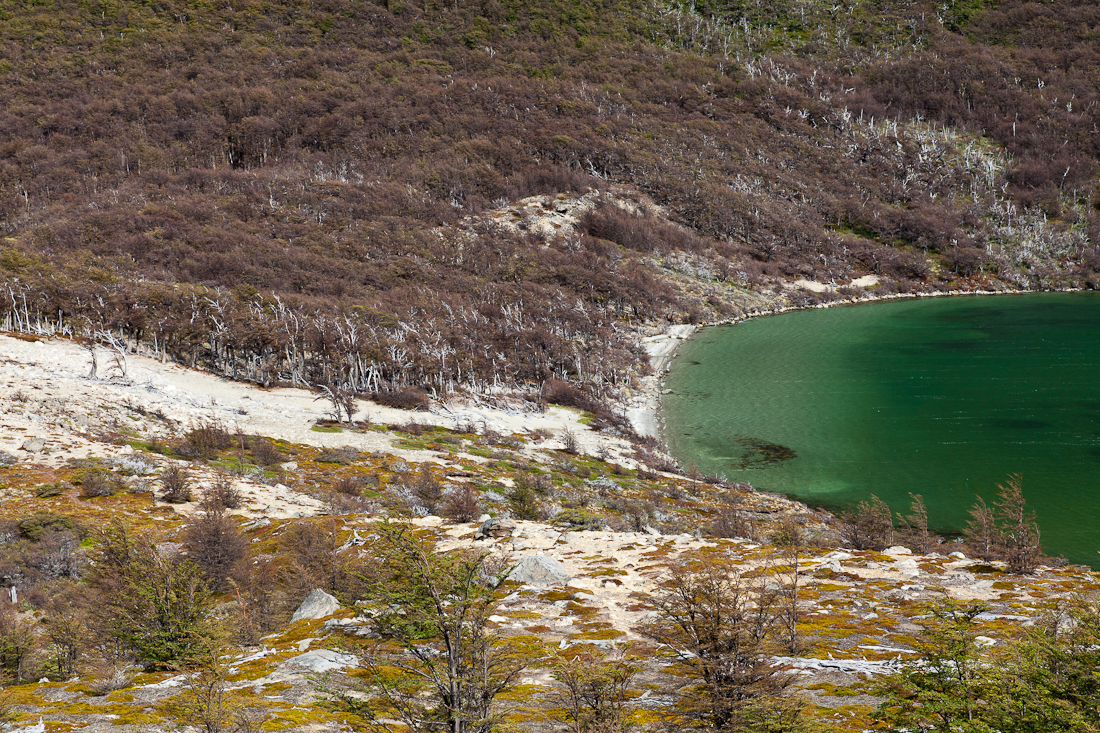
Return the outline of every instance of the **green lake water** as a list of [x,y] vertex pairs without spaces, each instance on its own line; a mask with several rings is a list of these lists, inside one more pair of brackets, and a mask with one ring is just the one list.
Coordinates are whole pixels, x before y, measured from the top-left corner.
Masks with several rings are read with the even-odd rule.
[[940,531],[960,531],[978,493],[990,504],[1009,473],[1022,473],[1025,500],[1037,512],[1045,550],[1081,564],[1100,565],[1100,329],[1100,293],[1044,293],[1007,296],[957,297],[873,303],[850,307],[800,311],[702,330],[684,345],[668,376],[662,410],[668,447],[684,466],[694,462],[700,470],[828,508],[844,507],[875,493],[897,511],[909,512],[910,492],[924,495],[932,524]]

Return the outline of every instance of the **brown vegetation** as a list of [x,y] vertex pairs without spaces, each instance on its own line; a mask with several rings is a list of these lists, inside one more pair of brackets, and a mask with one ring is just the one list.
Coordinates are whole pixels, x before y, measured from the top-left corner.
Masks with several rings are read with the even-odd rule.
[[[311,384],[409,407],[423,406],[424,394],[505,385],[532,389],[565,381],[596,402],[625,382],[640,360],[620,321],[677,322],[737,313],[739,303],[685,295],[668,278],[686,275],[736,291],[803,277],[840,283],[869,272],[883,276],[882,293],[1005,282],[1011,287],[1096,282],[1095,198],[1097,81],[1089,38],[1096,15],[1077,2],[979,4],[977,11],[937,10],[931,2],[887,3],[870,18],[864,7],[829,14],[824,7],[694,5],[656,14],[646,7],[585,1],[564,8],[533,0],[507,11],[464,2],[429,6],[272,5],[260,15],[221,5],[197,16],[187,10],[20,6],[0,30],[6,54],[0,74],[0,226],[9,238],[0,252],[0,325],[9,330],[76,333],[119,348],[141,343],[159,355],[264,384]],[[538,194],[544,211],[588,191],[601,193],[576,227],[541,236],[514,225],[502,205]],[[1026,245],[1006,244],[1001,232],[1030,226],[1036,234]],[[807,304],[832,295],[804,293]]]

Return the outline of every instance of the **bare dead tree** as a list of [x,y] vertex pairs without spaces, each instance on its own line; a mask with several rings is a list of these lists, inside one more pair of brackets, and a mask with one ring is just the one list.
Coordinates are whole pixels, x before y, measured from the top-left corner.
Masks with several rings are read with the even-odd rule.
[[128,366],[125,353],[125,345],[116,335],[109,331],[101,330],[96,333],[95,337],[98,341],[103,342],[110,346],[113,352],[109,368],[108,378],[126,379],[128,372]]
[[83,350],[86,351],[90,359],[90,368],[87,379],[97,379],[98,360],[97,359],[97,345],[94,340],[90,339],[81,339],[77,342]]
[[347,424],[352,424],[355,407],[355,394],[351,389],[327,384],[319,386],[323,393],[314,399],[316,400],[328,399],[331,406],[331,414],[335,422],[343,424],[345,414]]

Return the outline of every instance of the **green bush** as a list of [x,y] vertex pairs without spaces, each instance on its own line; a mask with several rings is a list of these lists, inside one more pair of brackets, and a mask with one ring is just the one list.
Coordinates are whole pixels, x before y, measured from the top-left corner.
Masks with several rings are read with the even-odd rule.
[[37,498],[50,498],[59,496],[63,494],[66,488],[65,484],[62,482],[56,482],[38,486],[35,494]]
[[567,509],[558,514],[553,520],[553,524],[575,530],[598,530],[603,528],[605,524],[604,518],[597,514],[583,509],[576,508],[572,509]]
[[38,541],[48,533],[75,529],[75,523],[70,517],[49,512],[37,512],[32,515],[18,521],[17,526],[21,536],[32,541]]
[[94,608],[100,625],[116,641],[133,651],[138,660],[163,668],[184,665],[211,648],[214,635],[210,615],[213,600],[201,569],[191,560],[160,552],[155,542],[149,536],[132,532],[126,524],[114,522],[96,532],[89,583],[98,596]]

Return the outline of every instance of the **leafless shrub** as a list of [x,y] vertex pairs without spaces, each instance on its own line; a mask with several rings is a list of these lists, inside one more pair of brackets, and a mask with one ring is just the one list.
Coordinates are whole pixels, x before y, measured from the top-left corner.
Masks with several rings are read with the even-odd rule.
[[857,299],[863,295],[863,291],[860,287],[842,286],[836,291],[845,298],[850,299]]
[[333,491],[348,496],[361,496],[364,483],[361,477],[356,474],[346,474],[339,477],[332,485]]
[[162,486],[161,500],[171,503],[186,503],[192,501],[192,493],[190,485],[190,476],[187,470],[176,464],[172,464],[163,470],[160,478]]
[[218,418],[210,418],[192,423],[185,437],[185,441],[178,450],[183,455],[204,460],[209,460],[215,458],[219,452],[229,449],[233,444],[233,435]]
[[656,507],[652,502],[644,501],[631,501],[627,503],[622,512],[628,523],[629,530],[635,532],[642,532],[654,524],[656,513]]
[[357,461],[361,458],[359,451],[351,446],[344,446],[336,449],[327,448],[323,449],[317,458],[317,462],[333,463],[343,465],[348,465]]
[[453,488],[447,495],[444,504],[443,513],[446,518],[456,522],[470,522],[475,520],[482,514],[482,506],[480,492],[468,484]]
[[300,598],[291,599],[284,584],[279,581],[280,558],[267,554],[261,554],[248,563],[242,577],[232,582],[234,594],[238,603],[234,633],[234,640],[241,644],[258,645],[262,636],[285,625]]
[[379,512],[379,506],[377,502],[361,495],[355,495],[336,492],[332,492],[325,497],[327,514],[336,515],[351,515],[374,514]]
[[265,466],[269,466],[286,461],[286,456],[277,449],[272,441],[261,437],[255,437],[250,442],[251,452],[253,457],[257,464]]
[[678,468],[673,460],[668,456],[660,451],[659,446],[654,439],[648,437],[639,440],[634,452],[635,458],[642,464],[655,472],[678,473]]
[[282,536],[282,549],[289,562],[284,569],[284,580],[292,595],[300,599],[316,588],[321,588],[331,593],[342,593],[352,588],[357,581],[356,574],[348,564],[350,560],[341,555],[340,524],[335,518],[330,517],[323,520],[297,524]]
[[148,452],[163,455],[169,451],[169,447],[158,439],[154,438],[148,442],[147,447]]
[[604,403],[574,385],[556,379],[552,379],[547,381],[543,389],[545,402],[576,408],[590,413],[593,417],[593,427],[612,426],[621,428],[628,424],[623,417],[612,413]]
[[548,497],[555,494],[555,488],[552,482],[549,474],[543,473],[528,473],[528,479],[536,493],[543,497]]
[[757,527],[755,522],[748,513],[732,504],[726,504],[717,511],[715,518],[710,526],[710,533],[717,537],[726,538],[744,538],[752,540],[757,539]]
[[218,511],[226,509],[236,509],[241,507],[243,503],[243,497],[226,475],[220,473],[212,484],[206,488],[202,496],[202,506],[207,511]]
[[402,425],[392,425],[390,429],[405,432],[415,437],[421,436],[425,431],[430,430],[432,426],[419,423],[414,421],[410,421]]
[[91,498],[111,496],[125,489],[125,483],[121,476],[101,469],[93,469],[84,473],[80,480],[80,497],[85,498]]
[[94,696],[104,696],[128,687],[139,670],[131,666],[132,662],[128,660],[119,662],[101,664],[95,671],[93,679],[87,685]]
[[498,442],[500,446],[513,449],[519,449],[523,447],[523,440],[518,437],[513,435],[509,435],[501,438]]
[[571,428],[566,428],[561,433],[561,438],[563,446],[563,450],[570,455],[576,455],[579,451],[579,442],[576,434]]
[[416,503],[428,514],[437,514],[444,497],[444,491],[442,483],[432,475],[430,465],[426,463],[421,465],[421,467],[413,484],[409,487]]
[[892,544],[894,531],[891,511],[888,505],[876,496],[871,494],[870,500],[860,502],[851,509],[840,514],[841,525],[840,529],[842,537],[855,549],[864,550],[882,550]]
[[364,496],[333,492],[324,496],[324,511],[334,516],[343,516],[351,514],[376,514],[382,511],[377,502]]
[[183,533],[183,543],[188,552],[188,557],[201,568],[211,588],[218,591],[227,589],[231,577],[238,574],[248,554],[249,542],[238,527],[236,521],[219,510],[199,512],[192,520]]

